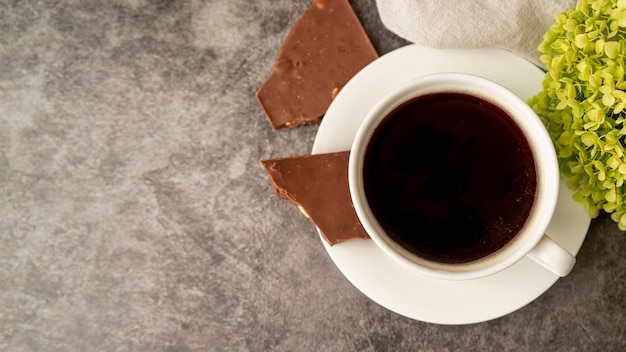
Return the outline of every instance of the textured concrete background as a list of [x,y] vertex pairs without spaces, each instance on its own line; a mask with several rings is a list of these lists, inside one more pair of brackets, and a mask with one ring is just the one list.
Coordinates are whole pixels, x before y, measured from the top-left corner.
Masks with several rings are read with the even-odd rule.
[[[367,299],[340,274],[326,254],[313,227],[293,206],[275,197],[258,159],[309,153],[317,126],[277,132],[270,128],[253,94],[269,74],[281,43],[292,24],[309,4],[308,0],[248,1],[244,0],[182,1],[115,0],[111,1],[1,1],[0,12],[0,351],[403,351],[511,350],[522,351],[626,351],[626,259],[626,238],[606,216],[594,221],[573,273],[527,307],[494,321],[466,326],[441,326],[412,321],[390,312]],[[380,55],[406,44],[382,27],[373,0],[352,2]]]

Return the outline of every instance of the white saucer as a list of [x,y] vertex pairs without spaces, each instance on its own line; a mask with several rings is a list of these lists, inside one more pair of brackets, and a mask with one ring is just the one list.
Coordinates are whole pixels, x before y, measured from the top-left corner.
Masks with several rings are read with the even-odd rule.
[[[334,263],[353,285],[372,300],[394,312],[420,321],[443,324],[470,324],[498,318],[514,311],[531,302],[552,286],[560,278],[527,257],[506,270],[486,278],[468,281],[444,281],[423,276],[402,266],[386,256],[372,241],[355,239],[331,247],[320,237]],[[527,61],[509,52],[497,49],[465,50],[437,50],[411,45],[399,49],[381,57],[363,69],[342,89],[328,110],[321,124],[313,146],[313,154],[349,150],[359,125],[366,114],[383,95],[404,82],[423,75],[441,72],[460,72],[474,74],[496,81],[525,99],[540,91],[544,75],[543,71]],[[562,184],[556,212],[547,232],[549,236],[573,254],[577,253],[585,238],[591,221],[582,205],[571,200],[572,192]]]

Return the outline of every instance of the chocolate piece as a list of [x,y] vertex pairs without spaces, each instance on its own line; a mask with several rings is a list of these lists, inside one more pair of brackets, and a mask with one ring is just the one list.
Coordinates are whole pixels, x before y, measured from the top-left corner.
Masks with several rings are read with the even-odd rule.
[[260,160],[270,176],[271,181],[277,196],[290,201],[306,216],[310,218],[319,229],[326,241],[331,245],[355,238],[369,239],[359,220],[352,204],[351,197],[349,192],[347,172],[349,156],[349,152],[331,153],[264,160]]
[[272,126],[276,129],[292,128],[297,126],[318,123],[334,98],[342,87],[359,71],[378,56],[362,26],[347,0],[314,0],[291,30],[282,46],[270,77],[257,92],[256,95]]

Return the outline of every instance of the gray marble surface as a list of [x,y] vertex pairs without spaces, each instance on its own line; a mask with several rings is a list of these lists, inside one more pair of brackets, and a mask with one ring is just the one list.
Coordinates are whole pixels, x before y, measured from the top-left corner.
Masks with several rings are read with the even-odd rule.
[[[318,126],[273,132],[253,94],[268,76],[282,40],[310,1],[189,0],[37,1],[1,1],[0,7],[0,351],[469,351],[626,351],[626,238],[605,215],[593,221],[573,272],[532,303],[509,315],[487,322],[464,326],[442,326],[410,320],[382,308],[355,289],[330,261],[311,223],[290,204],[275,197],[258,159],[309,153]],[[407,44],[382,27],[373,0],[353,1],[353,5],[380,55]]]

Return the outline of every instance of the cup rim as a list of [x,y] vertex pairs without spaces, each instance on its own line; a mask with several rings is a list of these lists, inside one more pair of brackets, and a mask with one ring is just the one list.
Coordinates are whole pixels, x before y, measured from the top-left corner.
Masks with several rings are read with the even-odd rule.
[[[391,91],[370,110],[361,124],[353,141],[349,161],[348,172],[349,188],[355,210],[361,223],[370,237],[381,250],[398,262],[416,271],[438,279],[465,280],[474,279],[494,274],[507,268],[526,256],[542,238],[555,210],[558,194],[559,175],[558,164],[551,138],[540,119],[524,101],[508,89],[488,79],[479,76],[463,73],[447,72],[427,75],[411,80]],[[363,168],[365,153],[369,141],[378,124],[391,112],[404,102],[423,94],[445,91],[469,94],[490,101],[507,112],[523,132],[532,150],[538,177],[537,192],[540,202],[534,204],[527,221],[531,226],[525,226],[519,234],[503,248],[485,257],[468,263],[454,264],[441,263],[420,258],[402,247],[389,238],[377,220],[367,202],[363,185]]]

